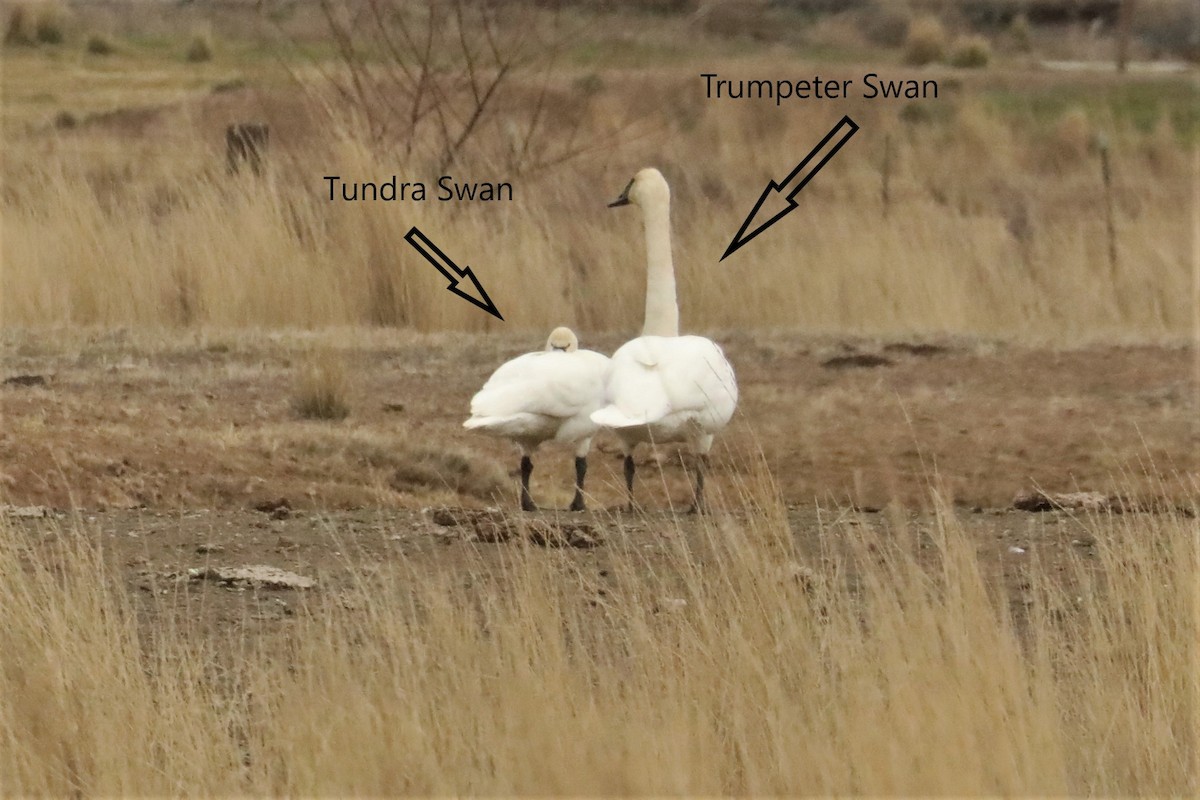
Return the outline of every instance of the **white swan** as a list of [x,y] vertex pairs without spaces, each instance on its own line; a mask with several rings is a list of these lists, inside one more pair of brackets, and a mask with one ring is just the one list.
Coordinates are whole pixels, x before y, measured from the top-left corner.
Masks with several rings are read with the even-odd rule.
[[569,510],[584,510],[583,485],[587,467],[586,457],[598,426],[589,416],[604,404],[604,379],[609,363],[608,357],[594,351],[578,349],[578,338],[569,328],[559,327],[550,334],[545,350],[521,355],[501,365],[471,400],[471,417],[464,422],[464,427],[513,440],[522,448],[520,506],[525,511],[538,510],[529,493],[529,480],[532,470],[532,454],[541,443],[552,439],[573,444],[575,448],[575,494]]
[[734,371],[718,345],[705,337],[679,335],[674,271],[671,252],[668,184],[658,170],[648,167],[638,172],[611,207],[634,204],[641,208],[644,221],[648,270],[643,335],[624,344],[613,354],[606,380],[606,405],[591,415],[592,421],[614,430],[623,445],[625,479],[631,509],[633,505],[634,449],[639,442],[688,442],[697,456],[693,511],[703,511],[704,466],[715,435],[727,424],[736,408],[738,393]]

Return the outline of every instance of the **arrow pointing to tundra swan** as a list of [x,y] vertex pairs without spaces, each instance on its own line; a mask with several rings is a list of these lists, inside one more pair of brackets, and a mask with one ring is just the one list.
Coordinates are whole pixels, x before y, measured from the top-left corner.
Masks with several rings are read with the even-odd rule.
[[[504,319],[469,266],[460,268],[447,256],[426,236],[415,226],[403,237],[449,281],[448,290],[502,321]],[[471,294],[459,287],[459,281],[465,279],[473,286],[477,296]]]
[[724,260],[798,206],[796,196],[854,134],[859,130],[859,126],[848,115],[843,117],[781,182],[770,181],[748,216],[739,229],[720,260]]

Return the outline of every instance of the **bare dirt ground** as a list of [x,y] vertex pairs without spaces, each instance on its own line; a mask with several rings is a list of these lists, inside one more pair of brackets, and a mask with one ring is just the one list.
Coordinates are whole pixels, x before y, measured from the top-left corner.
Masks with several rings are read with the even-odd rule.
[[[983,342],[885,342],[776,335],[722,337],[742,386],[739,416],[714,457],[711,485],[716,512],[703,521],[662,510],[687,505],[688,487],[674,449],[642,453],[638,493],[648,512],[621,515],[620,464],[611,439],[598,438],[589,475],[591,513],[540,512],[527,530],[516,513],[479,525],[434,510],[515,506],[515,455],[508,445],[460,429],[470,395],[501,360],[538,345],[530,336],[421,335],[358,331],[318,336],[201,334],[153,339],[121,335],[7,335],[0,457],[3,500],[14,506],[44,506],[59,512],[49,518],[16,521],[52,541],[81,532],[102,543],[144,607],[206,608],[208,623],[254,630],[285,625],[312,593],[245,590],[204,577],[206,567],[268,564],[314,579],[326,601],[367,572],[457,570],[469,581],[490,574],[531,533],[601,593],[613,548],[638,551],[646,563],[744,513],[740,496],[762,490],[765,464],[789,510],[789,522],[811,569],[818,571],[839,553],[838,530],[848,522],[886,537],[905,525],[927,529],[930,488],[935,483],[950,497],[977,546],[983,568],[1022,604],[1021,565],[1035,555],[1050,565],[1088,556],[1094,544],[1073,512],[1027,513],[1010,508],[1017,490],[1131,492],[1147,502],[1188,508],[1200,472],[1194,349],[1187,346],[1094,347],[1054,351]],[[351,415],[342,421],[301,420],[291,406],[296,376],[314,347],[333,348],[349,374]],[[536,465],[532,492],[543,506],[565,507],[571,491],[570,455],[549,448]],[[620,337],[606,336],[583,344],[611,352]]]

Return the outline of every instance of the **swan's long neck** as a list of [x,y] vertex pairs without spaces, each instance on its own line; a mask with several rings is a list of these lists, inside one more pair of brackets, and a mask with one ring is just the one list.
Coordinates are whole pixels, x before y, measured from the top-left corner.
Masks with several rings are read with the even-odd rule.
[[648,268],[646,302],[643,335],[675,336],[679,334],[679,318],[670,237],[669,201],[647,205],[644,209],[644,219]]

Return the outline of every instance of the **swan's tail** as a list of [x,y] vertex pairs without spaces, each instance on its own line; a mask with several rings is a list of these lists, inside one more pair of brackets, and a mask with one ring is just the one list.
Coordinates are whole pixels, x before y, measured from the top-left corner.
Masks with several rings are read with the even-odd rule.
[[509,427],[515,424],[527,422],[532,415],[525,413],[517,413],[519,414],[492,416],[474,416],[464,421],[463,427],[469,429],[499,429]]

